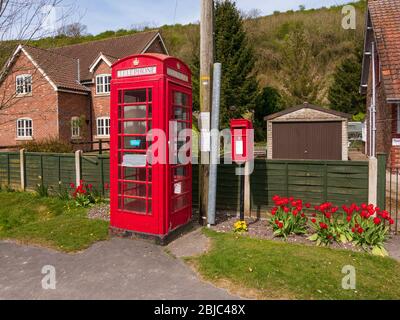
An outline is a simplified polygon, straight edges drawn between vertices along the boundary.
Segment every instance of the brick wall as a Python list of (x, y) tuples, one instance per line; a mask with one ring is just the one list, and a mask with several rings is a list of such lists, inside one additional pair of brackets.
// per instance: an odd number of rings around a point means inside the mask
[[(383, 82), (378, 80), (376, 91), (376, 153), (384, 153), (388, 155), (388, 164), (393, 165), (398, 157), (395, 155), (399, 153), (396, 147), (392, 147), (392, 139), (400, 136), (396, 133), (397, 129), (397, 124), (396, 119), (397, 113), (395, 105), (387, 103), (387, 100)], [(367, 140), (366, 147), (367, 155), (371, 154), (370, 146), (369, 142), (371, 129), (369, 124), (370, 118), (370, 113), (369, 109), (371, 105), (372, 101), (372, 61), (371, 64), (369, 79), (367, 95), (366, 117), (367, 131)]]
[(71, 141), (72, 139), (71, 121), (74, 116), (80, 118), (80, 139), (77, 140), (82, 140), (87, 141), (91, 140), (90, 131), (91, 126), (90, 109), (90, 99), (89, 95), (76, 94), (74, 93), (59, 92), (58, 98), (59, 108), (59, 135), (60, 139), (67, 141)]
[[(94, 71), (93, 76), (93, 82), (94, 84), (90, 86), (92, 97), (92, 110), (93, 124), (91, 129), (92, 131), (93, 141), (99, 140), (99, 137), (97, 135), (97, 118), (102, 117), (110, 117), (110, 94), (106, 94), (96, 95), (96, 76), (102, 74), (111, 74), (111, 68), (103, 61), (98, 65)], [(103, 148), (109, 148), (109, 145), (105, 144), (104, 143)], [(100, 146), (94, 144), (94, 149), (96, 149)], [(108, 137), (103, 137), (103, 139), (108, 139)]]
[[(394, 146), (392, 146), (390, 152), (390, 156), (389, 158), (391, 167), (399, 168), (400, 166), (400, 147)], [(400, 135), (398, 132), (397, 124), (398, 112), (397, 106), (398, 105), (395, 104), (391, 105), (392, 113), (392, 138), (400, 139)]]
[[(0, 86), (0, 146), (13, 146), (25, 142), (17, 139), (16, 122), (18, 118), (31, 118), (33, 122), (33, 140), (41, 140), (48, 137), (53, 137), (58, 135), (57, 102), (57, 93), (47, 80), (43, 76), (34, 66), (25, 54), (21, 52), (20, 56), (17, 57), (7, 76)], [(24, 96), (16, 97), (16, 76), (23, 74), (32, 74), (32, 93)]]

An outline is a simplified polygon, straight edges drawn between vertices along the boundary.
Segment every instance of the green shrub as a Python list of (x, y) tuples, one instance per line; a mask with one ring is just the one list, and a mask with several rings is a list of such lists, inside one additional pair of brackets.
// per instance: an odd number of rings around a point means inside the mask
[(28, 152), (33, 152), (54, 153), (69, 153), (73, 152), (73, 148), (71, 144), (65, 141), (61, 140), (57, 138), (47, 138), (42, 140), (36, 141), (30, 141), (23, 144), (22, 147)]

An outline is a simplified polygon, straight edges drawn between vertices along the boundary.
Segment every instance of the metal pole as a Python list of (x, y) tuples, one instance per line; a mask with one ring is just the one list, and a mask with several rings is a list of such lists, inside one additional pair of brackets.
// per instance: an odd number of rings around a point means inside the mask
[(217, 172), (219, 152), (219, 125), (220, 103), (221, 78), (222, 72), (222, 65), (219, 63), (214, 64), (213, 81), (213, 95), (211, 121), (211, 155), (210, 174), (209, 179), (208, 202), (208, 225), (215, 225), (216, 221), (216, 204), (217, 182)]
[(199, 222), (202, 226), (207, 218), (208, 200), (209, 174), (210, 146), (209, 134), (210, 126), (210, 116), (212, 93), (212, 84), (211, 80), (212, 68), (214, 61), (214, 0), (201, 0), (201, 12), (200, 35), (200, 119), (200, 123), (199, 127), (201, 135), (200, 142), (200, 159), (201, 163), (199, 165), (199, 209), (200, 213)]
[(372, 85), (373, 89), (372, 91), (373, 95), (372, 100), (373, 98), (371, 110), (372, 115), (372, 157), (376, 158), (376, 105), (376, 72), (375, 67), (376, 69), (375, 56), (375, 43), (372, 43)]

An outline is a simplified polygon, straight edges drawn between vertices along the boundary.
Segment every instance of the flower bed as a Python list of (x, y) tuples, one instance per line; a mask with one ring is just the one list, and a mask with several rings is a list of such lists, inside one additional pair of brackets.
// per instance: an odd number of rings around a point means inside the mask
[(313, 207), (308, 203), (303, 203), (303, 201), (298, 199), (275, 196), (273, 198), (275, 206), (272, 210), (269, 224), (272, 229), (274, 237), (286, 239), (293, 237), (314, 242), (319, 246), (343, 246), (347, 247), (350, 245), (381, 256), (387, 256), (388, 254), (384, 247), (385, 243), (389, 238), (390, 232), (390, 225), (394, 225), (394, 221), (388, 212), (372, 205), (363, 204), (359, 206), (355, 204), (348, 206), (337, 207), (330, 203), (326, 203)]

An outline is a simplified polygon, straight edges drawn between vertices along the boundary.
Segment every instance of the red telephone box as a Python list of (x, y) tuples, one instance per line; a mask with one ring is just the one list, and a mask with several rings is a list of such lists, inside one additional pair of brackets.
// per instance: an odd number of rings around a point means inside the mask
[(231, 120), (230, 127), (231, 125), (232, 148), (232, 160), (238, 163), (243, 163), (247, 161), (251, 160), (254, 155), (253, 141), (249, 141), (251, 140), (249, 136), (249, 130), (253, 129), (253, 125), (252, 125), (251, 121), (244, 119), (235, 119)]
[[(170, 137), (170, 122), (176, 123), (178, 131), (192, 128), (192, 101), (191, 72), (186, 64), (175, 58), (158, 54), (143, 54), (128, 57), (118, 61), (112, 67), (111, 96), (111, 164), (111, 228), (140, 234), (151, 235), (163, 239), (172, 231), (189, 222), (192, 215), (192, 171), (191, 162), (183, 164), (170, 161), (176, 151), (171, 157), (170, 146), (182, 144), (176, 136)], [(162, 137), (149, 136), (149, 130), (157, 130), (165, 133), (166, 140), (163, 144), (164, 151), (152, 151), (151, 145)], [(160, 152), (165, 152), (166, 162), (155, 162), (150, 160)]]

